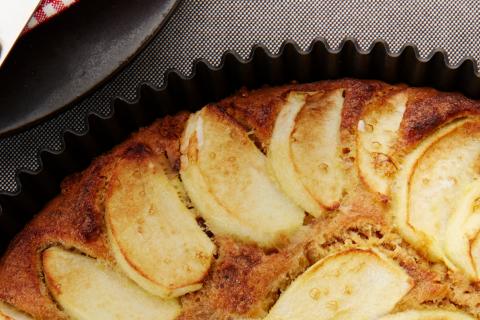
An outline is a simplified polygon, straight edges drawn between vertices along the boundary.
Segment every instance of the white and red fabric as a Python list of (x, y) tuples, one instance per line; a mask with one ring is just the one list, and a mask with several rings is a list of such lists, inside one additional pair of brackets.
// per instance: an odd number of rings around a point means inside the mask
[(24, 32), (32, 29), (36, 26), (46, 21), (67, 8), (79, 0), (42, 0), (40, 4), (25, 28)]

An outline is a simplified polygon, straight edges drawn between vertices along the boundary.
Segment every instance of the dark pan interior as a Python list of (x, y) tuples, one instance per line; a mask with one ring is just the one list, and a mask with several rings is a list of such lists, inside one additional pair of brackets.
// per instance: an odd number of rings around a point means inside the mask
[(207, 103), (216, 101), (233, 93), (241, 87), (255, 88), (265, 85), (278, 85), (293, 81), (306, 82), (347, 77), (377, 79), (392, 83), (405, 83), (412, 86), (427, 86), (446, 91), (458, 91), (471, 98), (480, 98), (480, 78), (477, 73), (476, 62), (468, 57), (455, 67), (449, 66), (444, 51), (433, 52), (427, 59), (420, 59), (416, 48), (408, 44), (397, 54), (391, 54), (383, 41), (376, 42), (366, 51), (361, 51), (353, 39), (346, 39), (338, 50), (332, 51), (323, 39), (318, 39), (312, 43), (308, 50), (302, 51), (295, 43), (288, 41), (283, 44), (278, 54), (272, 54), (262, 45), (254, 46), (249, 59), (243, 60), (233, 52), (226, 52), (219, 67), (213, 67), (202, 59), (195, 62), (192, 75), (187, 77), (173, 70), (167, 72), (165, 84), (159, 88), (154, 88), (146, 82), (137, 88), (137, 98), (133, 101), (127, 101), (119, 97), (113, 100), (113, 113), (107, 117), (101, 117), (93, 113), (88, 115), (88, 130), (83, 134), (78, 135), (68, 131), (63, 133), (64, 149), (57, 153), (42, 151), (38, 155), (42, 165), (38, 172), (20, 171), (16, 177), (20, 187), (17, 193), (0, 193), (0, 254), (8, 243), (46, 202), (58, 194), (60, 181), (68, 175), (86, 167), (94, 157), (110, 149), (139, 128), (148, 125), (156, 118), (175, 113), (181, 110), (197, 110)]

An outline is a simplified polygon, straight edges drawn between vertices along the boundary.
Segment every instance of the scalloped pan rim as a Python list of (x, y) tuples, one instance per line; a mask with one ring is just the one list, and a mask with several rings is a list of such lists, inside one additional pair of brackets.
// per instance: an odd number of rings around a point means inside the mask
[(307, 82), (345, 77), (378, 79), (391, 83), (402, 82), (412, 86), (429, 86), (445, 91), (458, 91), (472, 98), (480, 98), (480, 74), (477, 68), (477, 62), (471, 57), (466, 57), (454, 65), (449, 64), (446, 52), (440, 49), (433, 50), (426, 58), (421, 58), (416, 45), (406, 44), (396, 53), (392, 53), (384, 40), (376, 40), (367, 50), (362, 50), (355, 39), (345, 38), (337, 49), (332, 49), (324, 39), (318, 37), (303, 51), (294, 41), (286, 40), (275, 55), (262, 44), (253, 46), (247, 59), (243, 59), (235, 51), (229, 50), (224, 53), (218, 66), (214, 66), (204, 59), (194, 60), (191, 74), (187, 76), (173, 69), (166, 71), (164, 84), (157, 88), (147, 81), (137, 85), (135, 99), (129, 100), (119, 97), (112, 99), (112, 113), (105, 117), (92, 111), (85, 115), (87, 125), (85, 131), (79, 134), (67, 129), (61, 133), (61, 149), (57, 151), (46, 149), (40, 150), (37, 155), (40, 165), (37, 171), (22, 169), (16, 171), (15, 177), (18, 187), (15, 192), (0, 192), (0, 254), (15, 235), (45, 203), (58, 193), (60, 181), (69, 174), (84, 169), (94, 157), (108, 150), (140, 127), (147, 125), (156, 118), (184, 110), (196, 110), (205, 104), (227, 96), (242, 87), (255, 88), (264, 85), (278, 85), (292, 81)]

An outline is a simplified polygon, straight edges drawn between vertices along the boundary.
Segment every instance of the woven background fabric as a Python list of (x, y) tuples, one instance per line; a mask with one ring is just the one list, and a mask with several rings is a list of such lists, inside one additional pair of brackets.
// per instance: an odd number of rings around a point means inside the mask
[(24, 32), (32, 29), (36, 26), (48, 20), (61, 12), (66, 9), (73, 4), (79, 0), (42, 0), (24, 30)]
[(15, 172), (20, 169), (39, 170), (37, 155), (42, 148), (57, 151), (62, 147), (60, 132), (66, 128), (78, 132), (86, 131), (84, 114), (90, 110), (102, 115), (109, 114), (111, 97), (120, 96), (130, 99), (135, 98), (136, 87), (140, 82), (149, 81), (156, 86), (162, 85), (164, 71), (174, 68), (185, 74), (190, 74), (193, 60), (203, 57), (215, 65), (219, 63), (222, 53), (228, 49), (233, 49), (243, 57), (248, 57), (251, 47), (258, 43), (266, 45), (272, 53), (277, 52), (282, 42), (287, 39), (295, 40), (304, 50), (317, 37), (324, 37), (332, 48), (336, 48), (345, 37), (355, 37), (363, 49), (368, 48), (375, 39), (385, 39), (393, 52), (397, 52), (408, 42), (418, 46), (421, 56), (426, 57), (434, 49), (443, 48), (448, 54), (450, 63), (455, 65), (468, 55), (478, 61), (480, 57), (480, 2), (473, 0), (448, 1), (444, 0), (431, 1), (333, 0), (283, 0), (183, 0), (172, 17), (147, 48), (123, 71), (89, 97), (77, 103), (67, 111), (25, 132), (0, 140), (0, 191), (15, 191), (18, 187), (15, 181)]

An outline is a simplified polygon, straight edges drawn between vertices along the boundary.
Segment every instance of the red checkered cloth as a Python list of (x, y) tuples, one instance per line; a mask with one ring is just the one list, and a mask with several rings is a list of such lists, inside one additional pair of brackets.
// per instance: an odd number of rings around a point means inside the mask
[(39, 6), (36, 11), (33, 15), (25, 28), (24, 32), (32, 29), (39, 24), (46, 21), (55, 15), (61, 12), (74, 3), (79, 0), (42, 0)]

